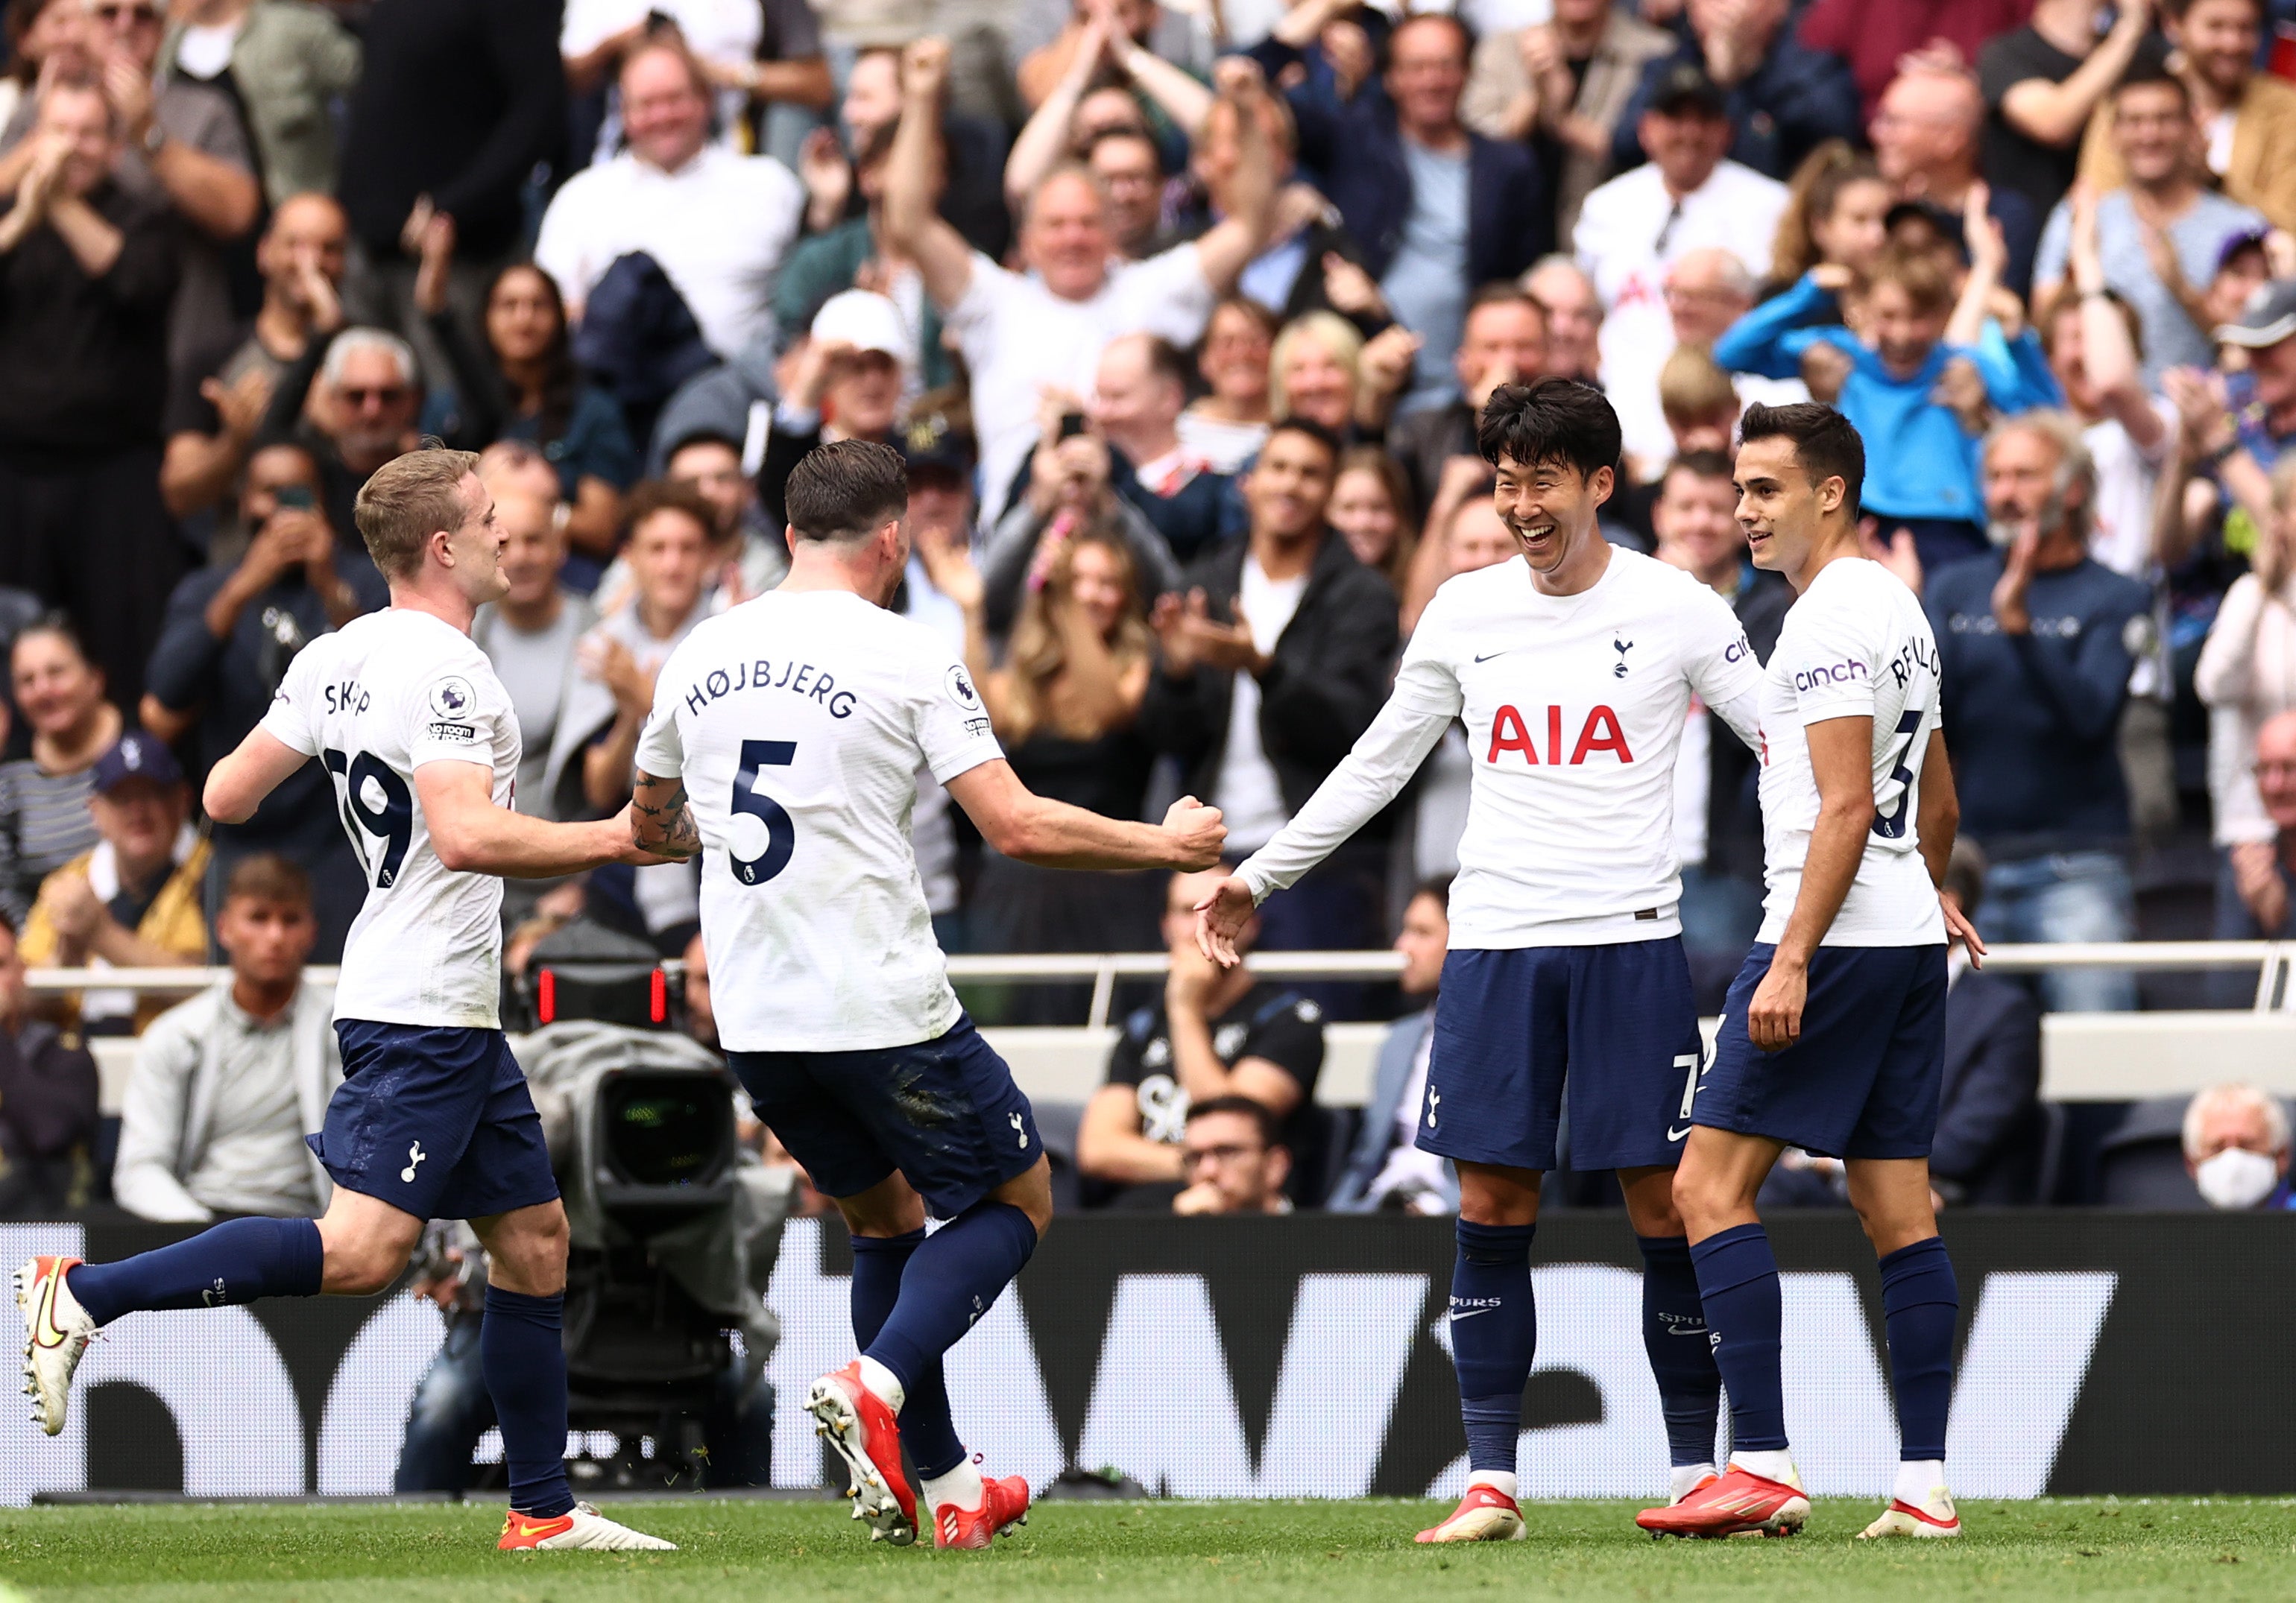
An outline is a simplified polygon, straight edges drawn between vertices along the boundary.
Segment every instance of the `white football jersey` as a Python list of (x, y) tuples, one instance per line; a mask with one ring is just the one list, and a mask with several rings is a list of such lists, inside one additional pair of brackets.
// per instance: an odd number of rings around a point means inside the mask
[(1438, 591), (1412, 636), (1387, 708), (1294, 822), (1242, 869), (1256, 894), (1291, 882), (1393, 796), (1455, 718), (1463, 720), (1472, 765), (1468, 814), (1450, 896), (1450, 945), (1456, 950), (1613, 944), (1677, 936), (1680, 881), (1674, 837), (1673, 767), (1693, 692), (1710, 706), (1749, 714), (1760, 670), (1730, 605), (1689, 574), (1625, 549), (1613, 549), (1603, 577), (1587, 592), (1560, 598), (1538, 591), (1521, 557), (1451, 578)]
[(1808, 724), (1847, 716), (1871, 716), (1874, 816), (1855, 879), (1822, 945), (1845, 947), (1941, 944), (1945, 937), (1938, 896), (1918, 848), (1919, 778), (1931, 732), (1940, 725), (1939, 654), (1927, 618), (1915, 594), (1882, 565), (1862, 559), (1841, 559), (1826, 564), (1788, 612), (1762, 686), (1759, 798), (1764, 822), (1767, 894), (1760, 941), (1779, 941), (1792, 914), (1820, 803), (1805, 731)]
[(772, 591), (700, 624), (664, 665), (636, 765), (652, 777), (683, 776), (703, 845), (701, 912), (720, 1043), (730, 1051), (851, 1051), (917, 1043), (946, 1033), (961, 1016), (936, 939), (908, 827), (921, 765), (939, 783), (1003, 756), (980, 697), (956, 656), (933, 631), (849, 593)]
[(428, 612), (396, 608), (365, 616), (311, 642), (294, 658), (261, 725), (291, 748), (323, 760), (332, 774), (341, 820), (365, 870), (369, 891), (348, 938), (335, 1001), (335, 1018), (427, 1026), (498, 1028), (501, 880), (490, 875), (449, 871), (435, 854), (412, 780), (418, 767), (442, 760), (489, 767), (495, 804), (511, 806), (521, 744), (512, 703), (487, 658), (470, 637)]

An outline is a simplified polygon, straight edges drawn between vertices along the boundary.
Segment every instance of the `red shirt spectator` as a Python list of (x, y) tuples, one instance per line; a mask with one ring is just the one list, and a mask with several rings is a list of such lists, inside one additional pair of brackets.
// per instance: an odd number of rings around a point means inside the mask
[(1835, 54), (1849, 61), (1861, 99), (1863, 115), (1870, 120), (1881, 94), (1896, 74), (1900, 58), (1939, 39), (1953, 44), (1965, 62), (1973, 62), (1981, 45), (1990, 38), (2024, 25), (2032, 8), (2032, 0), (1894, 0), (1878, 6), (1870, 0), (1815, 0), (1802, 20), (1800, 39), (1805, 46)]

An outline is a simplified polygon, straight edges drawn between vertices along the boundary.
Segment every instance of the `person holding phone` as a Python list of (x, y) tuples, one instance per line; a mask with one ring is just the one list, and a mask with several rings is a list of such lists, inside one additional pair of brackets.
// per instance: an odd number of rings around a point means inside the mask
[[(170, 597), (160, 637), (148, 666), (138, 716), (144, 727), (182, 751), (187, 772), (198, 775), (234, 748), (266, 711), (291, 661), (308, 642), (388, 602), (387, 588), (370, 560), (339, 549), (322, 506), (317, 464), (305, 446), (282, 442), (258, 448), (249, 460), (239, 500), (244, 535), (225, 534), (218, 540), (245, 539), (237, 562), (210, 564), (183, 579)], [(278, 852), (311, 873), (319, 929), (313, 961), (334, 962), (359, 904), (365, 882), (336, 821), (330, 778), (316, 765), (290, 777), (244, 824), (215, 826), (206, 906), (210, 928), (232, 868), (254, 852)]]

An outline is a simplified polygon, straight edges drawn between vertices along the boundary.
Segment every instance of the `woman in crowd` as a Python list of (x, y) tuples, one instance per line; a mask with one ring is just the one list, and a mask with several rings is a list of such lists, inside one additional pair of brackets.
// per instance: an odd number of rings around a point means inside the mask
[(1847, 268), (1861, 281), (1889, 240), (1884, 219), (1897, 197), (1871, 159), (1854, 152), (1844, 141), (1832, 140), (1819, 146), (1804, 160), (1791, 182), (1789, 204), (1780, 219), (1773, 249), (1771, 294), (1785, 289), (1811, 269), (1827, 264)]
[(50, 56), (62, 50), (85, 54), (87, 11), (82, 0), (13, 0), (7, 9), (4, 24), (9, 65), (4, 75), (0, 75), (0, 127), (7, 126), (33, 95), (43, 68)]
[(1177, 433), (1184, 447), (1218, 474), (1234, 474), (1256, 455), (1271, 423), (1269, 364), (1277, 326), (1274, 315), (1257, 301), (1239, 294), (1223, 300), (1211, 314), (1201, 347), (1197, 366), (1210, 392), (1189, 405), (1177, 421)]
[(87, 805), (93, 791), (93, 767), (99, 757), (118, 741), (126, 724), (120, 713), (104, 699), (104, 674), (92, 663), (70, 624), (53, 615), (28, 626), (15, 637), (9, 658), (13, 698), (31, 733), (31, 756), (0, 765), (0, 907), (20, 929), (45, 876), (97, 845), (98, 835)]
[[(2227, 855), (2218, 886), (2217, 934), (2226, 938), (2255, 937), (2259, 932), (2259, 907), (2285, 909), (2277, 867), (2276, 830), (2264, 809), (2251, 766), (2257, 730), (2272, 716), (2296, 705), (2296, 456), (2284, 457), (2271, 477), (2274, 518), (2259, 531), (2252, 569), (2230, 585), (2201, 652), (2194, 675), (2195, 692), (2211, 710), (2210, 768), (2216, 838)], [(2280, 920), (2266, 924), (2265, 932), (2277, 935)]]
[(530, 263), (513, 264), (496, 274), (485, 299), (485, 353), (473, 350), (447, 301), (454, 227), (439, 218), (426, 233), (414, 297), (455, 372), (455, 391), (433, 399), (432, 429), (465, 448), (480, 450), (501, 438), (523, 439), (539, 446), (561, 476), (561, 498), (569, 510), (564, 532), (576, 557), (601, 566), (612, 556), (620, 525), (623, 493), (640, 477), (640, 459), (616, 401), (603, 390), (582, 380), (573, 362), (563, 298), (551, 275)]
[(1340, 459), (1327, 510), (1328, 522), (1341, 535), (1358, 560), (1379, 570), (1401, 594), (1418, 542), (1414, 528), (1416, 513), (1411, 503), (1408, 482), (1398, 462), (1377, 446), (1350, 446)]
[(1302, 416), (1324, 426), (1345, 441), (1382, 439), (1394, 402), (1409, 382), (1419, 339), (1397, 324), (1367, 341), (1355, 324), (1333, 311), (1308, 312), (1284, 326), (1274, 339), (1270, 361), (1269, 404), (1272, 419)]
[[(1115, 529), (1064, 509), (1047, 525), (1030, 565), (1028, 586), (1002, 666), (993, 660), (983, 580), (967, 551), (945, 539), (921, 541), (918, 552), (931, 583), (965, 614), (966, 660), (1013, 767), (1031, 790), (1113, 818), (1137, 818), (1143, 805), (1152, 755), (1132, 729), (1147, 687), (1152, 650), (1129, 547)], [(1150, 948), (1156, 934), (1154, 888), (1144, 876), (1086, 876), (1026, 865), (987, 852), (973, 901), (975, 944), (988, 951), (1077, 952)], [(1023, 1009), (1006, 1022), (1058, 1023), (1049, 1004)]]

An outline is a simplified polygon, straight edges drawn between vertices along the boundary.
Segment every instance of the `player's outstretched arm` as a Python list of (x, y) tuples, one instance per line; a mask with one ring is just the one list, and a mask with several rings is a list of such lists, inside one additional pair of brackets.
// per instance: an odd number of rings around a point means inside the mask
[(617, 862), (648, 866), (668, 859), (638, 847), (633, 836), (629, 807), (606, 820), (560, 823), (528, 817), (496, 805), (492, 798), (493, 771), (488, 765), (442, 759), (424, 764), (414, 772), (414, 788), (437, 857), (450, 871), (526, 879), (556, 878)]
[[(1941, 730), (1931, 731), (1921, 773), (1916, 815), (1917, 842), (1933, 884), (1942, 887), (1958, 826), (1959, 808), (1956, 789)], [(1986, 949), (1974, 927), (1953, 901), (1941, 899), (1941, 909), (1949, 937), (1963, 940), (1973, 968), (1980, 965)]]
[(1752, 1043), (1765, 1051), (1781, 1051), (1799, 1038), (1810, 960), (1838, 914), (1855, 878), (1874, 817), (1872, 770), (1872, 716), (1849, 716), (1810, 724), (1805, 729), (1819, 802), (1794, 907), (1764, 979), (1759, 985), (1748, 1010), (1747, 1025)]
[(644, 850), (670, 860), (687, 861), (700, 853), (701, 843), (682, 776), (654, 776), (641, 768), (636, 772), (633, 797), (629, 810), (636, 844)]
[(1218, 810), (1185, 797), (1174, 804), (1161, 824), (1152, 825), (1110, 818), (1032, 794), (1001, 758), (984, 763), (950, 779), (945, 786), (991, 846), (1006, 856), (1041, 866), (1086, 870), (1117, 871), (1146, 868), (1199, 870), (1217, 865), (1226, 835)]
[(250, 732), (239, 746), (211, 768), (203, 790), (203, 807), (209, 817), (220, 823), (237, 824), (248, 821), (272, 790), (309, 759), (259, 724)]

